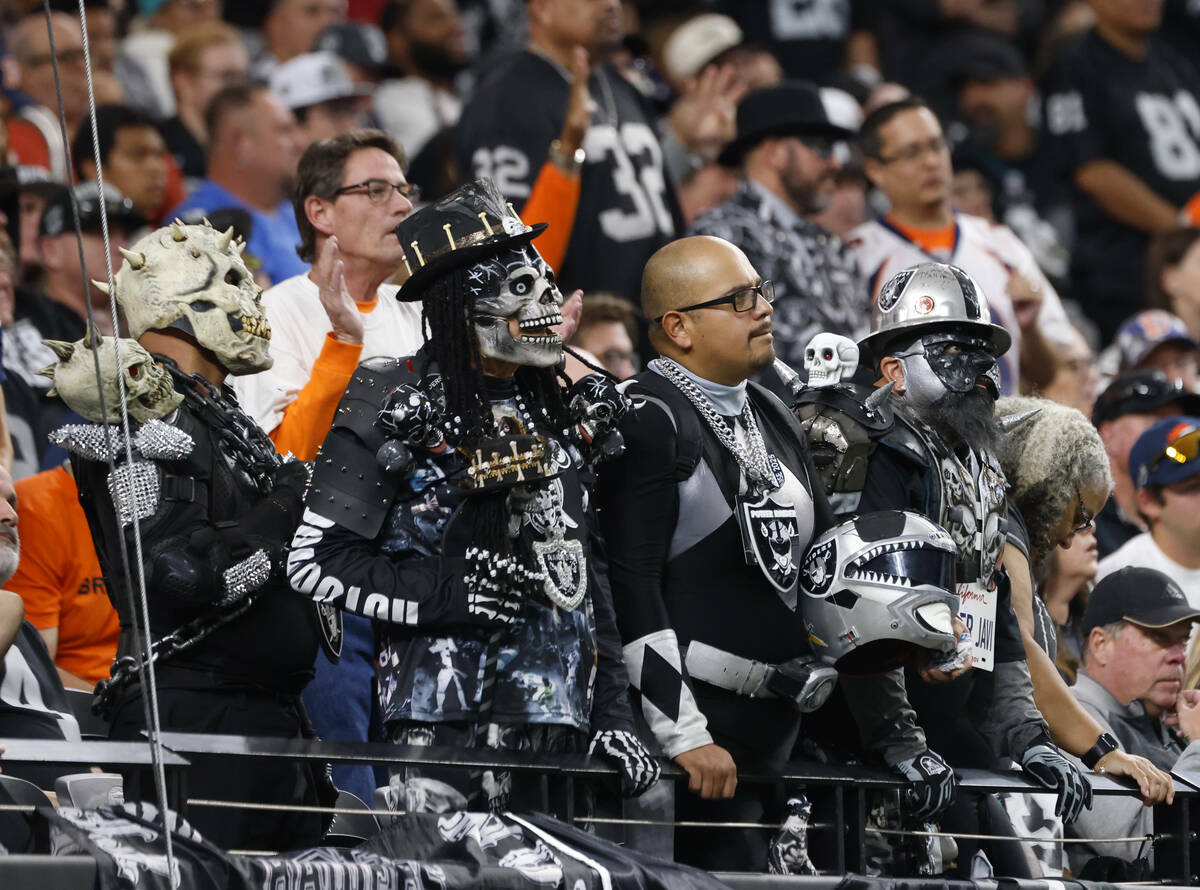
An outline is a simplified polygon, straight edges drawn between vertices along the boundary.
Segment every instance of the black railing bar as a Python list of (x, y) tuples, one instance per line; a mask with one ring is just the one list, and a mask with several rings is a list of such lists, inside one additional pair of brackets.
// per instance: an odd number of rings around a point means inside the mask
[(1054, 838), (1031, 836), (975, 834), (960, 832), (936, 832), (902, 829), (889, 829), (869, 827), (868, 831), (886, 835), (913, 837), (948, 837), (980, 840), (1015, 841), (1057, 844), (1087, 843), (1091, 844), (1108, 843), (1131, 843), (1172, 839), (1170, 834), (1156, 834), (1140, 836), (1108, 838)]
[[(780, 823), (737, 822), (675, 821), (633, 819), (619, 817), (579, 817), (577, 823), (586, 823), (654, 826), (658, 827), (737, 828), (747, 828), (777, 831), (780, 827)], [(809, 831), (828, 830), (835, 827), (833, 823), (825, 822), (815, 822), (808, 825)]]

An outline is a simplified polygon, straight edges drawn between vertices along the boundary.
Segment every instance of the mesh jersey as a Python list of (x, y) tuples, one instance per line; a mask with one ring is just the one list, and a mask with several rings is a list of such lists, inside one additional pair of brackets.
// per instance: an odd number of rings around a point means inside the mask
[[(572, 235), (559, 277), (565, 289), (605, 290), (637, 302), (642, 268), (651, 254), (676, 234), (678, 209), (668, 182), (653, 118), (638, 93), (614, 68), (600, 64), (589, 79), (589, 90), (598, 107), (583, 143), (587, 158), (582, 171), (581, 193)], [(558, 67), (538, 55), (525, 51), (484, 83), (457, 124), (455, 152), (458, 169), (471, 178), (490, 177), (508, 200), (521, 209), (547, 156), (550, 143), (560, 134), (569, 96), (569, 84)]]
[[(1189, 60), (1164, 43), (1154, 41), (1142, 61), (1134, 60), (1116, 50), (1092, 31), (1064, 54), (1050, 74), (1044, 103), (1045, 133), (1051, 141), (1055, 162), (1068, 180), (1080, 166), (1105, 158), (1124, 166), (1159, 196), (1180, 207), (1200, 188), (1200, 78)], [(1089, 198), (1075, 190), (1077, 236), (1071, 267), (1074, 292), (1088, 300), (1089, 311), (1103, 326), (1114, 328), (1123, 317), (1136, 309), (1142, 285), (1142, 261), (1149, 236), (1112, 219)]]
[(932, 259), (959, 266), (974, 278), (986, 295), (994, 322), (1003, 326), (1012, 335), (1012, 346), (999, 361), (1002, 379), (1002, 395), (1015, 394), (1017, 390), (1021, 335), (1007, 290), (1008, 278), (1018, 272), (1031, 283), (1040, 286), (1043, 299), (1038, 321), (1043, 333), (1065, 340), (1068, 321), (1055, 290), (1040, 270), (1032, 254), (1010, 229), (970, 215), (957, 214), (952, 249), (928, 254), (883, 219), (868, 221), (847, 235), (847, 242), (857, 257), (860, 270), (867, 279), (873, 305), (884, 282), (903, 269)]

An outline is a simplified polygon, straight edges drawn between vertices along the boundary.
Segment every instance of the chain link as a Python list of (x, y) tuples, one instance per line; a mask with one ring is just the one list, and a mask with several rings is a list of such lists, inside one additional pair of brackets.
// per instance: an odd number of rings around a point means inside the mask
[(747, 447), (738, 442), (733, 430), (704, 392), (684, 374), (679, 365), (671, 359), (663, 357), (655, 360), (653, 366), (691, 402), (719, 440), (731, 453), (745, 474), (750, 488), (765, 492), (775, 491), (783, 485), (784, 477), (777, 459), (768, 453), (748, 396), (741, 411), (740, 419), (746, 433)]

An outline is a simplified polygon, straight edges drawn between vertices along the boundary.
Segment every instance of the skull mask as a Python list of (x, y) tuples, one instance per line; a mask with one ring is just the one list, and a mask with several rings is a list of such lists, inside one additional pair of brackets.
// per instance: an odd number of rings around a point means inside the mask
[(273, 361), (268, 352), (270, 329), (261, 304), (261, 292), (241, 258), (243, 244), (234, 242), (232, 227), (222, 233), (209, 226), (174, 224), (149, 234), (128, 250), (121, 248), (125, 260), (116, 278), (117, 298), (134, 339), (147, 331), (173, 328), (191, 336), (201, 347), (212, 352), (223, 369), (234, 375), (248, 374), (271, 368)]
[(849, 338), (835, 334), (823, 332), (814, 336), (806, 346), (804, 364), (808, 374), (808, 386), (817, 388), (836, 385), (851, 375), (859, 363), (860, 351), (858, 346)]
[[(53, 379), (54, 385), (49, 394), (59, 396), (73, 411), (89, 420), (99, 423), (116, 423), (120, 417), (120, 398), (118, 375), (123, 376), (130, 418), (139, 423), (169, 415), (182, 401), (183, 396), (175, 390), (171, 377), (142, 346), (133, 340), (125, 339), (120, 340), (120, 362), (118, 367), (116, 340), (111, 337), (98, 337), (93, 332), (77, 343), (49, 340), (44, 341), (56, 354), (60, 362), (39, 372)], [(103, 390), (103, 413), (97, 385), (93, 348), (97, 351)]]
[[(554, 281), (552, 272), (531, 244), (518, 248), (506, 248), (496, 256), (469, 267), (466, 272), (467, 286), (474, 304), (474, 324), (481, 355), (520, 366), (547, 368), (556, 366), (562, 360), (563, 346), (561, 336), (549, 328), (562, 322), (561, 308), (564, 300)], [(514, 337), (512, 330), (514, 321), (519, 333)]]

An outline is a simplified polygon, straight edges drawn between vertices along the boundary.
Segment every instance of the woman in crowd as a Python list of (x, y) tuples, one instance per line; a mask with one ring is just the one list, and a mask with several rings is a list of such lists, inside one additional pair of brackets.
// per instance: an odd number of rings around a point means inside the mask
[(1174, 229), (1158, 235), (1147, 250), (1146, 262), (1145, 307), (1167, 310), (1184, 321), (1192, 338), (1200, 342), (1200, 227), (1189, 226)]

